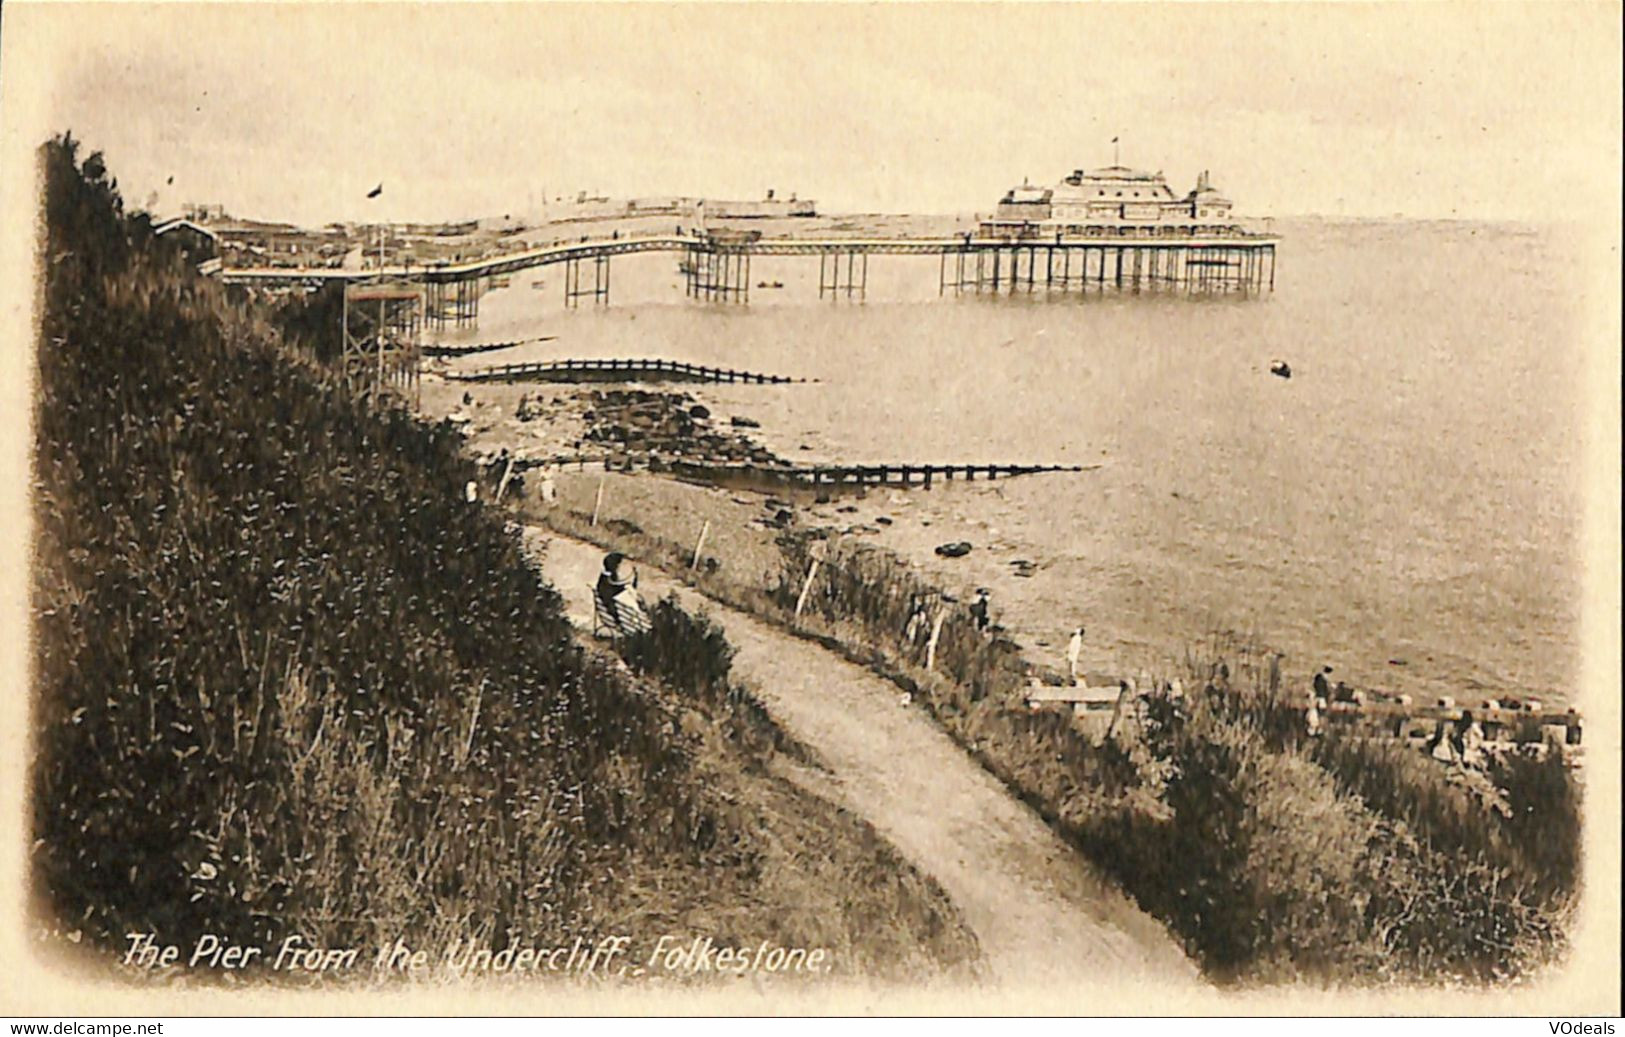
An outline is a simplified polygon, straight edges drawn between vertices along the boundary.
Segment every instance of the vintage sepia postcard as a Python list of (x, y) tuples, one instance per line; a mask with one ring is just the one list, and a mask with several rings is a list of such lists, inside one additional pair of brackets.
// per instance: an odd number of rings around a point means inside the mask
[(0, 1013), (11, 1014), (559, 1014), (1572, 1015), (1619, 1010), (1619, 337), (1620, 17), (1619, 4), (1058, 4), (28, 3), (2, 12), (5, 603)]

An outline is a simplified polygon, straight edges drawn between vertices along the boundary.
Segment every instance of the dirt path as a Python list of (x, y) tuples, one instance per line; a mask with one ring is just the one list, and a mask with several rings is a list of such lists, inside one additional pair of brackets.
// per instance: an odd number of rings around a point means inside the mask
[[(979, 939), (995, 981), (1015, 985), (1181, 984), (1198, 982), (1197, 971), (1158, 922), (1148, 916), (966, 754), (919, 709), (906, 704), (896, 686), (818, 646), (706, 598), (647, 567), (641, 567), (641, 592), (650, 602), (675, 589), (686, 610), (707, 612), (737, 649), (733, 672), (753, 687), (777, 721), (815, 751), (834, 774), (826, 793), (870, 821), (917, 867), (938, 879)], [(571, 621), (589, 630), (592, 616), (591, 590), (604, 554), (599, 547), (533, 528), (527, 541), (547, 540), (544, 570), (563, 595)]]

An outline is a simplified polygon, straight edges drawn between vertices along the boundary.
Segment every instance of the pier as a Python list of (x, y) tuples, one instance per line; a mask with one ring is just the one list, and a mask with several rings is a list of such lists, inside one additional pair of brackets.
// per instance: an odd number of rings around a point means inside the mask
[(939, 256), (938, 294), (1106, 293), (1262, 296), (1274, 290), (1277, 237), (1220, 228), (1112, 226), (1088, 228), (1080, 234), (1039, 238), (1028, 233), (994, 237), (969, 233), (947, 238), (766, 238), (700, 234), (617, 237), (553, 245), (463, 262), (348, 269), (312, 267), (223, 268), (217, 274), (227, 283), (249, 285), (318, 285), (334, 282), (402, 281), (424, 286), (424, 321), (429, 328), (466, 327), (477, 322), (480, 298), (495, 280), (528, 269), (564, 264), (563, 298), (570, 307), (584, 299), (607, 306), (611, 298), (610, 261), (617, 256), (650, 253), (678, 253), (687, 297), (703, 302), (748, 304), (753, 257), (816, 257), (820, 263), (819, 298), (861, 300), (866, 297), (870, 256)]

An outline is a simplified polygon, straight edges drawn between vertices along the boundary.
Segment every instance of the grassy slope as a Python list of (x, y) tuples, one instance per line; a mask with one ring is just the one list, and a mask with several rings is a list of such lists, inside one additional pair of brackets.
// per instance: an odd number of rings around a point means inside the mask
[(123, 211), (97, 155), (80, 164), (72, 141), (44, 146), (46, 288), (36, 438), (34, 873), (49, 918), (105, 947), (123, 949), (123, 933), (151, 930), (179, 945), (209, 931), (238, 943), (269, 944), (294, 931), (323, 946), (356, 946), (401, 936), (421, 946), (459, 935), (541, 944), (587, 932), (624, 932), (655, 917), (678, 933), (727, 920), (730, 935), (837, 947), (844, 970), (963, 965), (975, 949), (940, 892), (891, 857), (866, 828), (763, 769), (773, 751), (716, 738), (729, 716), (583, 650), (572, 641), (555, 592), (541, 581), (498, 511), (463, 502), (460, 487), (475, 474), (450, 426), (427, 428), (402, 411), (366, 405), (294, 355), (260, 310), (231, 302)]

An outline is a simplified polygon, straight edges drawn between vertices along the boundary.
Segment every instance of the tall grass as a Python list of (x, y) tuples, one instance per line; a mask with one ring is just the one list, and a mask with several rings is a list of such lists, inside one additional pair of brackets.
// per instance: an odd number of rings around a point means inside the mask
[(426, 429), (400, 410), (367, 407), (289, 360), (270, 327), (143, 241), (141, 224), (120, 216), (116, 191), (94, 158), (79, 166), (73, 141), (45, 147), (47, 277), (36, 440), (38, 495), (38, 751), (34, 798), (38, 879), (59, 916), (116, 947), (127, 932), (154, 931), (174, 943), (208, 931), (241, 942), (270, 941), (291, 930), (344, 946), (383, 927), (416, 932), (434, 924), (542, 936), (593, 924), (592, 877), (610, 864), (615, 844), (653, 843), (678, 853), (705, 818), (680, 779), (685, 761), (658, 737), (665, 717), (637, 688), (587, 664), (570, 643), (557, 596), (522, 559), (500, 516), (462, 502), (457, 489), (471, 471), (450, 428)]
[(1237, 661), (1237, 682), (1216, 699), (1227, 719), (1256, 727), (1273, 750), (1299, 750), (1330, 774), (1346, 794), (1360, 797), (1371, 809), (1400, 824), (1429, 849), (1463, 860), (1477, 860), (1505, 872), (1544, 902), (1553, 903), (1575, 892), (1579, 876), (1581, 790), (1576, 769), (1561, 753), (1538, 746), (1501, 747), (1488, 752), (1484, 771), (1442, 766), (1404, 741), (1367, 735), (1356, 729), (1333, 728), (1320, 737), (1307, 737), (1301, 716), (1281, 689), (1270, 690), (1263, 666), (1243, 653)]

